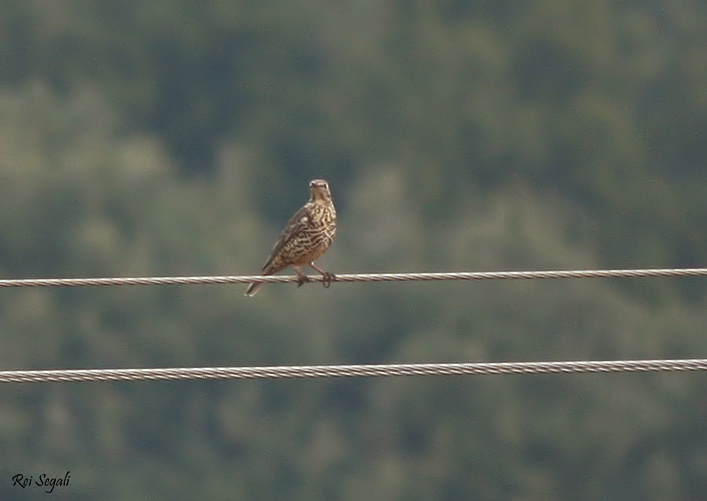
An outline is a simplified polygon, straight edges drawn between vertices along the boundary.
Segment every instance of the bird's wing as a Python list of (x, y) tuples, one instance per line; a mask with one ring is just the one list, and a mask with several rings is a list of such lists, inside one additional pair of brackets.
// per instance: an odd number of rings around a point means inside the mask
[(310, 214), (306, 206), (304, 206), (294, 214), (282, 231), (280, 237), (273, 248), (270, 256), (263, 266), (263, 270), (267, 269), (286, 244), (303, 231), (311, 222)]

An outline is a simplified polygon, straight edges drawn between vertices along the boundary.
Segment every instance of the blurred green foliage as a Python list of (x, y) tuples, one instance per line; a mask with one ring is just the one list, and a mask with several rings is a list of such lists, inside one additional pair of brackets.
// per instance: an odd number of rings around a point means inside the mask
[[(339, 237), (322, 264), (333, 272), (704, 266), (707, 181), (707, 5), (701, 2), (538, 0), (532, 2), (435, 0), (326, 2), (161, 0), (118, 2), (103, 0), (0, 2), (0, 274), (6, 277), (256, 274), (283, 222), (305, 199), (310, 178), (329, 178), (340, 213)], [(628, 499), (697, 499), (707, 490), (706, 413), (702, 374), (579, 376), (11, 385), (0, 388), (1, 499), (18, 498), (12, 475), (71, 472), (71, 485), (54, 494), (63, 499)], [(703, 279), (500, 283), (341, 284), (330, 288), (269, 285), (253, 300), (235, 286), (69, 290), (0, 289), (1, 370), (22, 369), (521, 360), (555, 360), (705, 357), (707, 318)], [(20, 492), (28, 500), (47, 495), (38, 487)]]

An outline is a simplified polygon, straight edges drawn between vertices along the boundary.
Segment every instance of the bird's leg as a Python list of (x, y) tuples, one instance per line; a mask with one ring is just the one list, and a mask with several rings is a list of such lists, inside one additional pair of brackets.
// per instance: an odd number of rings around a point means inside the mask
[(322, 274), (323, 278), (322, 282), (324, 287), (326, 288), (330, 287), (331, 283), (336, 280), (336, 276), (332, 273), (323, 270), (314, 264), (314, 262), (310, 262), (309, 266), (321, 274)]
[(295, 266), (294, 268), (296, 272), (298, 278), (297, 283), (298, 283), (298, 287), (302, 286), (303, 284), (310, 281), (306, 274), (303, 273), (301, 267), (299, 267)]

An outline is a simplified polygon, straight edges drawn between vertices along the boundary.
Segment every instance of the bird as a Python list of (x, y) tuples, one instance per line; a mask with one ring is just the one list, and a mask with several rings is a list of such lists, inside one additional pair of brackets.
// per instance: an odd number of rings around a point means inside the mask
[[(315, 179), (310, 182), (310, 197), (307, 203), (295, 213), (284, 228), (269, 257), (262, 268), (262, 275), (272, 275), (290, 266), (294, 268), (298, 278), (298, 287), (311, 280), (302, 271), (302, 266), (308, 266), (323, 275), (323, 284), (327, 288), (335, 278), (334, 274), (324, 271), (313, 262), (322, 256), (330, 247), (336, 233), (336, 212), (328, 182), (321, 179)], [(263, 284), (262, 282), (252, 282), (245, 292), (246, 296), (254, 296)]]

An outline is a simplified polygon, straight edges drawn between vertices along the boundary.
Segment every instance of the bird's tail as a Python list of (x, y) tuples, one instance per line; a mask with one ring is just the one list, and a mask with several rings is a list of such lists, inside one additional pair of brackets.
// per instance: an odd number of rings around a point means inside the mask
[(245, 293), (245, 295), (251, 297), (255, 295), (258, 291), (264, 284), (263, 282), (252, 282), (248, 287)]
[[(251, 297), (255, 295), (258, 291), (264, 284), (263, 282), (252, 282), (248, 287), (244, 295)], [(271, 275), (277, 271), (270, 266), (266, 266), (262, 271), (262, 275)]]

